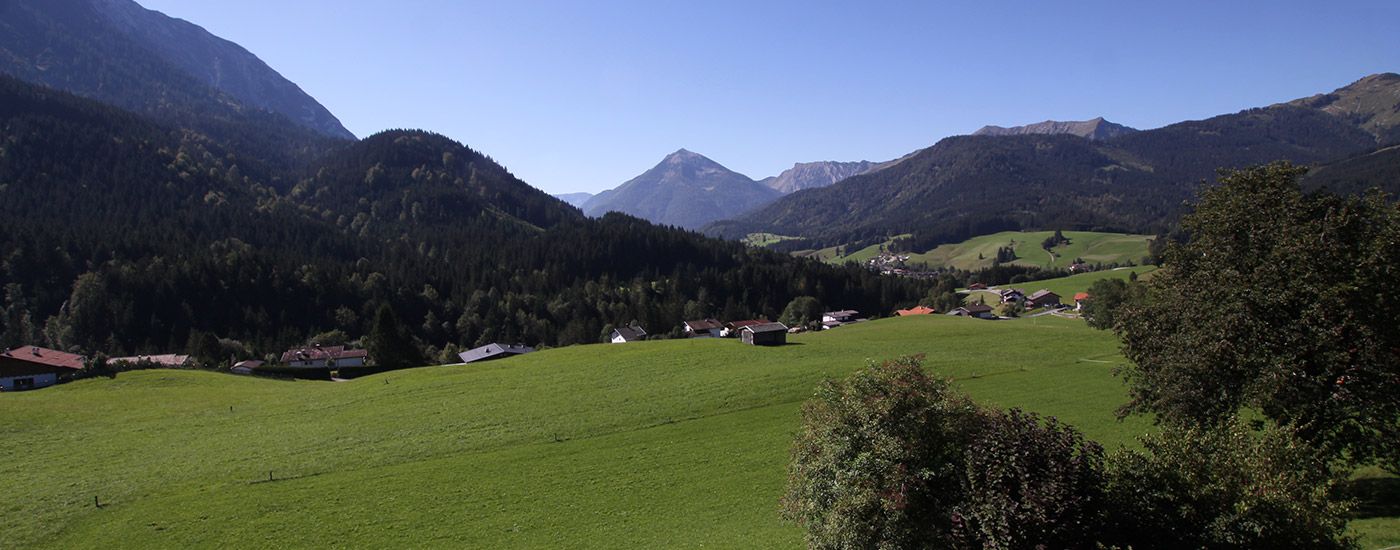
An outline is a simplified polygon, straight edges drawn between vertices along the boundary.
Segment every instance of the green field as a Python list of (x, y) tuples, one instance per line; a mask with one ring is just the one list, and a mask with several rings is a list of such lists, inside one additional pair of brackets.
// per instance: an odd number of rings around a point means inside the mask
[[(1085, 273), (1058, 278), (997, 286), (1000, 288), (1019, 288), (1028, 295), (1042, 289), (1050, 290), (1060, 296), (1062, 303), (1073, 305), (1073, 296), (1079, 292), (1085, 292), (1095, 282), (1105, 279), (1117, 279), (1128, 280), (1131, 273), (1136, 273), (1144, 280), (1151, 279), (1151, 273), (1157, 270), (1156, 266), (1138, 266), (1129, 268), (1122, 268)], [(979, 301), (992, 305), (1001, 303), (996, 290), (982, 292), (970, 292), (964, 299), (964, 303), (975, 303)]]
[(797, 239), (796, 237), (787, 236), (770, 233), (749, 233), (743, 240), (744, 243), (751, 246), (764, 247), (781, 241)]
[(980, 236), (955, 244), (945, 244), (925, 253), (912, 255), (910, 261), (936, 267), (946, 266), (967, 270), (973, 270), (992, 266), (998, 247), (1012, 246), (1018, 258), (1012, 264), (1045, 267), (1068, 267), (1077, 258), (1091, 264), (1138, 263), (1148, 254), (1148, 243), (1154, 236), (1110, 233), (1067, 231), (1062, 233), (1072, 242), (1053, 248), (1054, 256), (1041, 247), (1041, 243), (1053, 235), (1053, 231), (1021, 232), (1012, 231)]
[[(192, 371), (144, 371), (0, 397), (0, 473), (4, 480), (4, 547), (373, 546), (418, 547), (801, 547), (801, 532), (777, 517), (789, 442), (799, 425), (799, 405), (823, 378), (844, 376), (869, 359), (924, 352), (930, 370), (950, 378), (984, 404), (1025, 408), (1059, 417), (1113, 448), (1152, 428), (1145, 418), (1116, 421), (1111, 411), (1126, 398), (1120, 382), (1109, 370), (1121, 360), (1112, 334), (1088, 329), (1081, 322), (1055, 318), (992, 322), (939, 316), (887, 319), (795, 336), (782, 348), (753, 348), (731, 340), (664, 341), (562, 348), (486, 364), (413, 369), (341, 383), (276, 381)], [(1395, 539), (1396, 517), (1381, 517), (1354, 523), (1371, 548)]]

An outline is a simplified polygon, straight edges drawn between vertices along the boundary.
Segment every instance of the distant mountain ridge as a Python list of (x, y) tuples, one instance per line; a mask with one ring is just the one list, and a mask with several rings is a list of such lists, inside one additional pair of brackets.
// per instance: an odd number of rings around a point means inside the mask
[(985, 126), (971, 134), (979, 136), (1040, 135), (1068, 134), (1098, 141), (1110, 139), (1120, 136), (1138, 132), (1136, 129), (1110, 122), (1101, 117), (1085, 121), (1058, 121), (1050, 120), (1028, 125), (1011, 127)]
[(577, 208), (581, 208), (586, 202), (594, 196), (592, 193), (582, 192), (575, 193), (554, 194), (553, 196)]
[(727, 168), (704, 156), (681, 148), (666, 157), (653, 168), (614, 189), (599, 193), (588, 200), (582, 208), (585, 213), (595, 217), (614, 211), (632, 215), (657, 223), (693, 229), (714, 221), (732, 217), (766, 204), (779, 197), (781, 193)]
[(736, 239), (757, 231), (802, 238), (778, 245), (791, 250), (882, 241), (892, 235), (914, 234), (903, 246), (918, 250), (997, 231), (1031, 229), (1070, 229), (1144, 233), (1162, 230), (1172, 223), (1203, 181), (1213, 180), (1219, 168), (1238, 168), (1281, 160), (1308, 165), (1331, 164), (1318, 184), (1356, 187), (1366, 174), (1383, 174), (1394, 152), (1367, 156), (1371, 152), (1400, 143), (1400, 75), (1372, 75), (1333, 92), (1284, 103), (1097, 140), (1066, 134), (977, 135), (948, 137), (884, 170), (858, 175), (828, 187), (790, 195), (740, 217), (706, 226), (704, 232)]
[(144, 8), (130, 0), (6, 0), (0, 3), (0, 71), (31, 82), (63, 90), (139, 112), (169, 116), (173, 105), (180, 111), (196, 110), (233, 116), (250, 109), (281, 115), (294, 124), (326, 136), (341, 139), (355, 138), (327, 109), (243, 47), (213, 35), (196, 25)]
[(850, 177), (879, 169), (888, 163), (876, 163), (868, 161), (848, 162), (823, 161), (819, 162), (797, 163), (777, 176), (761, 179), (761, 183), (784, 194), (788, 194), (805, 189), (825, 187)]

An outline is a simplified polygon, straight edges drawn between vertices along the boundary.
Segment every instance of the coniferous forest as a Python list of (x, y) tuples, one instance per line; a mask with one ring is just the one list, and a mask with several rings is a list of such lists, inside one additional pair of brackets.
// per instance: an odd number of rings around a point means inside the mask
[[(267, 114), (200, 132), (8, 78), (0, 80), (0, 262), (0, 344), (12, 346), (28, 343), (109, 355), (202, 349), (206, 356), (262, 357), (327, 333), (355, 340), (369, 334), (378, 307), (388, 303), (430, 360), (492, 341), (552, 346), (597, 342), (614, 326), (636, 322), (655, 335), (669, 335), (685, 318), (777, 318), (792, 298), (811, 295), (825, 305), (877, 313), (914, 303), (927, 294), (929, 283), (880, 276), (856, 267), (832, 267), (615, 214), (595, 219), (525, 184), (487, 156), (437, 134), (408, 130), (387, 131), (355, 142), (314, 135)], [(257, 142), (290, 143), (294, 154), (261, 155), (236, 145)]]

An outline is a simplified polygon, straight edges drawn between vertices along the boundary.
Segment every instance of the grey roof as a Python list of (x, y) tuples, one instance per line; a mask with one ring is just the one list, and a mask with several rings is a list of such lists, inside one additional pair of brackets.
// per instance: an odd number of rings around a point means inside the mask
[(836, 311), (826, 312), (824, 315), (835, 317), (851, 317), (855, 316), (859, 314), (859, 312), (855, 310), (842, 310)]
[(641, 326), (632, 326), (616, 327), (615, 332), (627, 341), (640, 340), (648, 334)]
[(694, 321), (685, 321), (684, 324), (693, 331), (703, 331), (714, 330), (723, 328), (723, 323), (717, 320), (710, 318), (712, 319), (706, 319)]
[(1058, 297), (1059, 295), (1046, 289), (1042, 289), (1034, 293), (1028, 297), (1032, 300), (1037, 300), (1043, 297), (1052, 295)]
[(492, 343), (460, 353), (459, 356), (463, 363), (469, 363), (489, 359), (517, 355), (534, 352), (536, 349), (522, 345), (503, 345), (496, 343)]
[(751, 331), (755, 333), (780, 332), (786, 332), (789, 328), (785, 325), (778, 322), (772, 322), (744, 327), (744, 330)]
[(969, 313), (978, 313), (991, 312), (993, 308), (984, 304), (973, 304), (958, 308)]

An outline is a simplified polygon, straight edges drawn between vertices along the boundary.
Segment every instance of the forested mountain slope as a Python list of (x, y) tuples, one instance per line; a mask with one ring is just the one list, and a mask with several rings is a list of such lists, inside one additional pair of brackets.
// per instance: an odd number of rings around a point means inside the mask
[(808, 294), (834, 306), (876, 311), (915, 301), (927, 290), (919, 283), (877, 276), (860, 269), (825, 266), (616, 215), (587, 220), (575, 209), (525, 184), (490, 159), (450, 139), (422, 131), (392, 131), (339, 145), (308, 164), (262, 161), (220, 140), (57, 91), (0, 77), (0, 263), (0, 344), (43, 342), (63, 349), (118, 354), (183, 350), (217, 336), (222, 349), (264, 355), (334, 329), (356, 339), (368, 332), (375, 309), (388, 303), (427, 351), (447, 351), (492, 341), (555, 345), (597, 341), (608, 326), (636, 321), (662, 335), (688, 317), (777, 315), (791, 298)]
[(1358, 155), (1396, 143), (1400, 118), (1388, 114), (1400, 109), (1400, 75), (1374, 75), (1324, 96), (1097, 140), (1065, 135), (953, 136), (887, 169), (848, 179), (830, 187), (799, 192), (733, 220), (710, 224), (705, 232), (735, 238), (759, 231), (807, 238), (782, 242), (782, 246), (795, 249), (859, 243), (906, 233), (915, 235), (909, 245), (918, 250), (998, 230), (1055, 228), (1146, 233), (1161, 230), (1180, 214), (1182, 202), (1191, 197), (1202, 181), (1212, 179), (1219, 168), (1241, 167), (1286, 159), (1301, 164), (1321, 164)]

